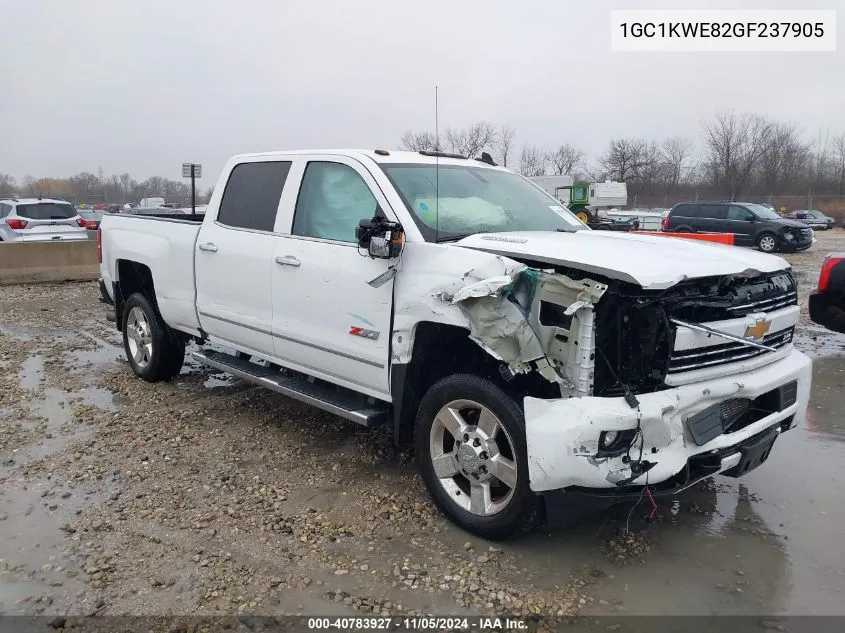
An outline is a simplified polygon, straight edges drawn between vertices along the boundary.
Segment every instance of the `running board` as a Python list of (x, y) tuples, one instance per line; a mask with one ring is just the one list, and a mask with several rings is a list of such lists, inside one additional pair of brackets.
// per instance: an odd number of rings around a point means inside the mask
[(321, 382), (312, 382), (305, 378), (286, 376), (278, 371), (226, 353), (209, 350), (192, 351), (192, 357), (199, 362), (216, 369), (264, 387), (367, 427), (377, 426), (390, 418), (390, 405), (339, 387)]

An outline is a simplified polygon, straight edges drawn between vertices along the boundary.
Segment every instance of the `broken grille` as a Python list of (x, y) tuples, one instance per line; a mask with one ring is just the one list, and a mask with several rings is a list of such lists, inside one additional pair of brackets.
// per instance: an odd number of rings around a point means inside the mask
[[(724, 344), (678, 351), (673, 352), (669, 367), (669, 373), (679, 373), (731, 363), (752, 358), (769, 353), (767, 350), (751, 347), (735, 341)], [(792, 341), (794, 328), (789, 328), (766, 336), (761, 342), (765, 345), (776, 348), (783, 347)]]

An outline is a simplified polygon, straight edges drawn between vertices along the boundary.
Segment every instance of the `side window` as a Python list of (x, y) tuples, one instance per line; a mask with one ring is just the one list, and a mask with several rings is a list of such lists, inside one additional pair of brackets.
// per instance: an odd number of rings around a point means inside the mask
[(683, 204), (678, 207), (678, 209), (672, 214), (680, 217), (684, 217), (691, 218), (698, 217), (698, 205), (692, 204)]
[(746, 209), (742, 207), (734, 205), (731, 205), (728, 209), (727, 215), (727, 219), (731, 220), (742, 221), (750, 221), (752, 218), (752, 214)]
[(305, 171), (295, 210), (292, 233), (296, 235), (348, 242), (356, 242), (355, 232), (360, 220), (374, 217), (378, 205), (368, 185), (354, 169), (341, 163), (323, 162), (309, 162)]
[(711, 219), (725, 219), (727, 215), (727, 205), (717, 204), (709, 204), (705, 205), (700, 205), (701, 212), (698, 216)]
[(289, 162), (265, 162), (241, 163), (232, 170), (225, 188), (217, 217), (218, 222), (231, 227), (267, 231), (273, 230), (282, 190), (291, 165)]
[(9, 213), (11, 209), (10, 205), (0, 203), (0, 218), (2, 218), (6, 217)]

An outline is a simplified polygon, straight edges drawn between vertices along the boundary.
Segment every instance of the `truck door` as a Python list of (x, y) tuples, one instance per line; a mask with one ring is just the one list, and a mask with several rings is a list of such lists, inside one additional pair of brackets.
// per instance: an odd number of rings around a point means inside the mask
[(274, 231), (281, 196), (291, 165), (290, 161), (256, 161), (236, 164), (230, 173), (215, 217), (206, 217), (197, 238), (195, 258), (198, 315), (201, 326), (213, 342), (232, 344), (267, 356), (273, 353), (271, 278), (274, 269), (273, 256), (277, 238)]
[(360, 220), (372, 218), (379, 208), (388, 219), (395, 220), (393, 212), (370, 173), (356, 160), (338, 156), (304, 158), (298, 170), (302, 172), (298, 196), (289, 209), (290, 234), (277, 240), (272, 274), (273, 327), (276, 356), (314, 375), (389, 401), (388, 370), (393, 281), (374, 288), (367, 283), (385, 272), (390, 264), (387, 260), (371, 258), (357, 247), (355, 230)]

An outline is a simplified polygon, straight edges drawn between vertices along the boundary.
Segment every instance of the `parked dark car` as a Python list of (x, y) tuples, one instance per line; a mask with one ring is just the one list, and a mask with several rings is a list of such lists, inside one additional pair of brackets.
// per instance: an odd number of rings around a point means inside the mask
[(813, 230), (805, 224), (798, 221), (784, 218), (768, 208), (758, 204), (730, 202), (688, 202), (675, 205), (663, 221), (663, 231), (678, 232), (734, 233), (736, 246), (756, 246), (761, 250), (768, 253), (779, 251), (795, 252), (808, 249), (814, 241)]
[(828, 216), (817, 210), (798, 210), (785, 215), (784, 217), (797, 220), (815, 229), (826, 230), (832, 229), (835, 225), (835, 219)]
[(845, 252), (828, 255), (825, 259), (819, 277), (818, 288), (810, 295), (809, 306), (811, 319), (815, 322), (837, 332), (845, 333)]

